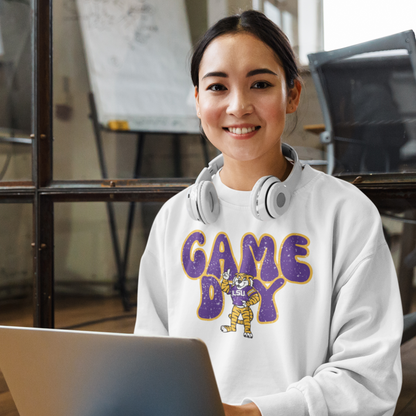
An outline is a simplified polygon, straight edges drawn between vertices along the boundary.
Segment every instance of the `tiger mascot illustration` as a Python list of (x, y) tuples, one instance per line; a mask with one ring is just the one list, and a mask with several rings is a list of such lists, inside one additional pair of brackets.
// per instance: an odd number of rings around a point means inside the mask
[[(251, 331), (251, 322), (253, 319), (253, 313), (250, 307), (260, 301), (260, 296), (256, 289), (252, 287), (253, 281), (253, 277), (244, 273), (236, 273), (232, 281), (230, 281), (230, 270), (222, 274), (222, 277), (220, 282), (222, 291), (230, 295), (232, 299), (233, 305), (232, 312), (229, 316), (232, 324), (220, 326), (221, 331), (225, 333), (230, 332), (235, 332), (237, 323), (243, 325), (244, 325), (244, 337), (253, 338), (253, 335)], [(241, 314), (242, 320), (238, 318)]]

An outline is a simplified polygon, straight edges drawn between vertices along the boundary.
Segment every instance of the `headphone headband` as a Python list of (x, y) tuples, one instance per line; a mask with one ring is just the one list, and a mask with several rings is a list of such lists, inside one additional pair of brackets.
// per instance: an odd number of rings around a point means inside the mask
[[(204, 180), (212, 180), (212, 177), (223, 167), (224, 163), (223, 154), (219, 154), (219, 155), (209, 162), (208, 167), (203, 168), (203, 169), (198, 176), (195, 183), (198, 183)], [(294, 162), (294, 167), (298, 165), (299, 159), (296, 151), (292, 147), (285, 143), (282, 143), (282, 152), (284, 156), (290, 159)], [(293, 179), (294, 175), (293, 168), (285, 182), (290, 183)]]
[[(259, 179), (253, 188), (250, 202), (252, 214), (259, 220), (267, 220), (276, 218), (284, 213), (288, 208), (293, 193), (301, 177), (302, 167), (297, 154), (293, 148), (285, 143), (282, 143), (282, 152), (285, 157), (293, 161), (293, 167), (287, 179), (282, 182), (277, 178), (273, 176), (264, 177)], [(195, 220), (208, 224), (215, 222), (219, 215), (219, 203), (217, 194), (214, 186), (212, 182), (212, 178), (224, 165), (223, 155), (221, 153), (209, 163), (208, 167), (204, 168), (198, 176), (195, 183), (188, 189), (187, 198), (187, 209), (190, 216)]]
[(282, 143), (282, 152), (285, 157), (291, 159), (293, 162), (293, 166), (291, 171), (289, 175), (284, 182), (291, 191), (293, 193), (299, 181), (302, 170), (302, 165), (299, 160), (298, 154), (292, 147), (285, 143)]
[(210, 162), (209, 163), (208, 167), (205, 167), (200, 173), (197, 178), (195, 183), (197, 184), (201, 182), (202, 181), (211, 181), (213, 176), (223, 167), (224, 163), (223, 154), (220, 154), (216, 157)]

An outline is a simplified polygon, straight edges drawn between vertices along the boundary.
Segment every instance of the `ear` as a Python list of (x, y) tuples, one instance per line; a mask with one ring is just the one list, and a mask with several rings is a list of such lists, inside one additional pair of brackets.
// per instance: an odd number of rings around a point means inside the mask
[(195, 86), (195, 93), (194, 91), (195, 101), (196, 109), (198, 118), (201, 118), (200, 114), (199, 99), (199, 95), (198, 88), (199, 87)]
[(301, 95), (302, 85), (299, 80), (295, 79), (293, 84), (295, 84), (293, 88), (289, 90), (287, 103), (286, 110), (286, 114), (294, 113), (297, 109), (299, 105), (300, 97)]

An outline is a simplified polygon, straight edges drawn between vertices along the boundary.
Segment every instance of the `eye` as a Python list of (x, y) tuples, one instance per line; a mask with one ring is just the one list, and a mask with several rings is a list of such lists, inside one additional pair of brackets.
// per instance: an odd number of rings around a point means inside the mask
[(217, 91), (222, 91), (226, 90), (225, 86), (224, 86), (221, 84), (212, 84), (214, 85), (210, 85), (207, 89), (208, 90), (216, 92)]
[(256, 81), (252, 86), (252, 88), (257, 89), (265, 89), (271, 86), (271, 84), (269, 82), (265, 81)]

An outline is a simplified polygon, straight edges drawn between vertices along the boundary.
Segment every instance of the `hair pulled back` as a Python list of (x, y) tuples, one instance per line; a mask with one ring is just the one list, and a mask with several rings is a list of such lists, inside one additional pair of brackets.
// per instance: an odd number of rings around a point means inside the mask
[(294, 87), (294, 80), (300, 77), (295, 55), (288, 39), (281, 29), (262, 13), (254, 10), (247, 10), (240, 14), (227, 17), (220, 20), (210, 28), (195, 46), (191, 61), (191, 77), (194, 86), (199, 87), (199, 72), (200, 64), (206, 49), (213, 40), (222, 35), (229, 35), (241, 33), (249, 33), (255, 36), (267, 45), (273, 50), (281, 64), (285, 73), (287, 88), (290, 89)]

